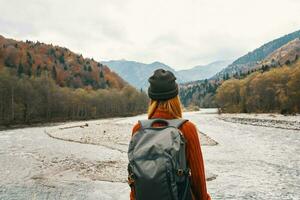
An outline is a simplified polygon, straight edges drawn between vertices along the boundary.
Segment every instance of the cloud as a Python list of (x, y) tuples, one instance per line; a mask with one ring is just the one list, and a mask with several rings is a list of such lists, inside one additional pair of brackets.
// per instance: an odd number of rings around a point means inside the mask
[(178, 68), (208, 63), (220, 59), (231, 59), (236, 58), (256, 48), (264, 43), (291, 32), (300, 29), (300, 15), (299, 11), (300, 1), (294, 0), (283, 1), (279, 0), (228, 0), (224, 1), (220, 0), (153, 0), (149, 1), (145, 0), (59, 0), (29, 0), (25, 1), (13, 0), (0, 0), (1, 11), (0, 22), (0, 33), (7, 37), (24, 40), (28, 39), (41, 41), (67, 47), (88, 57), (93, 57), (98, 60), (108, 60), (124, 58), (128, 60), (134, 60), (149, 63), (157, 60)]

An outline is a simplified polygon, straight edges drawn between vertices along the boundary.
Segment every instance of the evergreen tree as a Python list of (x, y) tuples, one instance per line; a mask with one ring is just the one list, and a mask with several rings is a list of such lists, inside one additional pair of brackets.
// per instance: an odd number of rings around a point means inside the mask
[(18, 68), (17, 72), (19, 77), (21, 77), (24, 72), (24, 69), (22, 64), (20, 62)]
[(5, 66), (9, 67), (13, 67), (11, 68), (15, 67), (12, 61), (9, 57), (7, 57), (4, 62)]
[(32, 67), (33, 63), (34, 63), (33, 58), (30, 53), (30, 52), (27, 51), (27, 61), (30, 68)]
[(56, 80), (57, 78), (57, 73), (56, 68), (54, 65), (52, 68), (51, 74), (53, 79)]
[(55, 49), (53, 48), (52, 47), (49, 51), (49, 55), (56, 57), (55, 56)]
[(36, 71), (36, 76), (39, 77), (41, 76), (41, 67), (42, 66), (38, 65)]
[(62, 64), (65, 64), (64, 54), (62, 53), (59, 58), (59, 62)]
[(99, 74), (100, 79), (101, 78), (104, 78), (104, 75), (102, 69)]
[(30, 66), (27, 71), (27, 74), (30, 78), (32, 75), (32, 68)]

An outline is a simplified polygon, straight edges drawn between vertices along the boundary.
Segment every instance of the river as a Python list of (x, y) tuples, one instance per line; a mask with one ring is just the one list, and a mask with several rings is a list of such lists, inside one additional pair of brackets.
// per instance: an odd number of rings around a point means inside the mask
[[(120, 169), (124, 167), (127, 161), (125, 153), (117, 149), (112, 149), (102, 145), (84, 144), (76, 142), (61, 140), (49, 137), (45, 132), (57, 129), (56, 126), (49, 126), (0, 131), (0, 199), (95, 199), (108, 200), (112, 199), (121, 200), (128, 199), (129, 189), (125, 182), (116, 178), (123, 175)], [(205, 166), (208, 171), (216, 175), (216, 179), (207, 182), (208, 190), (213, 199), (249, 199), (296, 200), (300, 199), (300, 131), (282, 128), (250, 125), (222, 119), (219, 115), (201, 111), (184, 113), (184, 117), (189, 119), (196, 124), (199, 130), (218, 142), (217, 146), (202, 146), (202, 150), (205, 161)], [(140, 118), (145, 118), (145, 114), (137, 117), (120, 118), (116, 121), (120, 124), (125, 123), (130, 126)], [(112, 119), (81, 122), (73, 122), (57, 125), (62, 126), (87, 123), (95, 124), (112, 122)], [(299, 115), (294, 118), (299, 121)], [(98, 172), (103, 175), (97, 177)], [(280, 119), (286, 119), (281, 115)], [(226, 118), (231, 118), (230, 114)]]

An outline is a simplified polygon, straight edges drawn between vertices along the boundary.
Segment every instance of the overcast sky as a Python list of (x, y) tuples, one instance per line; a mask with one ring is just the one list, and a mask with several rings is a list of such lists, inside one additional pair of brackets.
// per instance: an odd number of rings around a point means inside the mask
[(81, 53), (86, 57), (92, 57), (98, 61), (122, 59), (139, 61), (149, 63), (156, 61), (160, 61), (177, 69), (182, 69), (219, 60), (230, 59), (235, 59), (267, 42), (283, 35), (300, 29), (300, 0), (79, 0), (0, 0), (1, 13), (0, 18), (0, 34), (6, 37), (22, 40), (26, 39), (64, 46), (77, 53)]

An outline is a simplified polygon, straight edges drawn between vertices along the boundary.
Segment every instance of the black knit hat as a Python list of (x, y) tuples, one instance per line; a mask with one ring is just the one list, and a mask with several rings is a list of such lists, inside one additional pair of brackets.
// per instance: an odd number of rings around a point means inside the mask
[(158, 69), (156, 70), (155, 70), (153, 75), (148, 79), (150, 85), (148, 89), (148, 95), (151, 99), (156, 100), (167, 100), (172, 98), (178, 95), (178, 86), (176, 82), (175, 83), (176, 78), (173, 73), (167, 70), (162, 69)]

